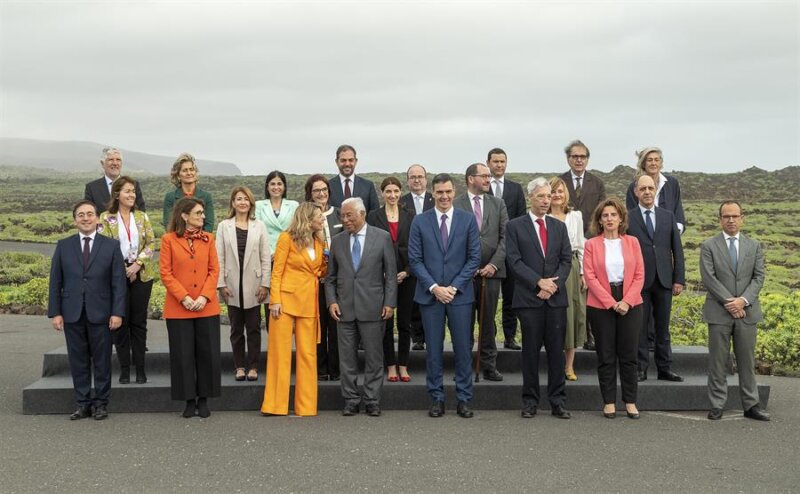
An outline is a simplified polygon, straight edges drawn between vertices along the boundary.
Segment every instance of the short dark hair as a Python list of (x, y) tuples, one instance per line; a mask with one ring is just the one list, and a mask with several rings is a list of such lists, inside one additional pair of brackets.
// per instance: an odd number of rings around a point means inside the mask
[(284, 190), (282, 196), (283, 200), (287, 197), (288, 183), (285, 175), (281, 171), (275, 170), (266, 175), (264, 190), (265, 196), (265, 200), (270, 198), (268, 187), (269, 182), (276, 178), (280, 178), (284, 185)]
[(330, 197), (330, 186), (328, 180), (324, 175), (320, 174), (314, 174), (309, 177), (306, 181), (304, 186), (305, 192), (305, 201), (309, 202), (313, 200), (313, 196), (312, 191), (314, 183), (320, 181), (324, 182), (328, 189), (328, 193)]
[(453, 183), (453, 181), (451, 177), (448, 173), (441, 173), (436, 175), (435, 175), (432, 181), (432, 186), (435, 186), (437, 184), (449, 182)]
[(726, 201), (722, 202), (719, 208), (718, 216), (721, 217), (722, 215), (722, 208), (727, 205), (737, 205), (739, 209), (741, 215), (745, 214), (741, 205), (738, 201), (734, 200), (724, 200)]
[(195, 197), (183, 197), (175, 203), (171, 215), (171, 217), (167, 226), (167, 232), (175, 232), (179, 237), (183, 236), (186, 230), (186, 223), (180, 214), (184, 213), (188, 214), (198, 205), (205, 207), (204, 201)]
[(507, 156), (506, 152), (502, 149), (498, 147), (497, 147), (488, 151), (487, 156), (487, 164), (491, 159), (492, 155), (497, 154), (501, 154), (507, 157)]
[(477, 174), (478, 168), (480, 166), (486, 166), (485, 164), (481, 163), (474, 163), (470, 165), (469, 165), (465, 173), (465, 182), (468, 183), (469, 181), (469, 177), (473, 176)]
[(354, 158), (357, 158), (357, 154), (356, 151), (353, 146), (346, 144), (342, 144), (337, 148), (336, 153), (336, 159), (337, 161), (340, 155), (340, 154), (346, 151), (352, 151), (354, 155)]
[(95, 211), (95, 215), (99, 214), (98, 213), (97, 207), (92, 201), (86, 200), (82, 200), (78, 202), (73, 206), (72, 215), (73, 213), (73, 219), (75, 219), (77, 214), (77, 211), (81, 206), (86, 205), (91, 205)]

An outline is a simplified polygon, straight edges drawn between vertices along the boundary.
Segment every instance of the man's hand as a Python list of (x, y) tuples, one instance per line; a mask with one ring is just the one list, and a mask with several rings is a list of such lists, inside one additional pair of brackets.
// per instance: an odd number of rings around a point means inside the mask
[(257, 300), (259, 303), (263, 303), (268, 298), (269, 294), (269, 289), (270, 288), (261, 286), (257, 289), (256, 296)]
[(114, 331), (121, 327), (122, 323), (122, 318), (118, 316), (111, 316), (109, 320), (109, 327), (111, 331)]
[(540, 279), (537, 285), (540, 289), (547, 292), (551, 295), (555, 294), (558, 288), (555, 282), (559, 277), (553, 277), (551, 278), (544, 278)]
[(727, 302), (724, 306), (729, 313), (735, 317), (738, 312), (744, 312), (744, 308), (746, 304), (744, 299), (741, 297), (736, 297), (732, 298), (728, 298)]
[(338, 303), (332, 303), (329, 307), (328, 309), (331, 316), (336, 322), (340, 321), (341, 313)]
[(677, 296), (681, 294), (684, 288), (684, 285), (678, 283), (674, 283), (672, 287), (672, 294), (673, 296)]
[(537, 294), (538, 295), (536, 296), (542, 300), (547, 300), (552, 297), (552, 294), (549, 292), (542, 290)]
[(383, 320), (387, 320), (392, 318), (394, 314), (394, 310), (393, 308), (388, 306), (384, 306), (382, 309), (382, 318)]
[(63, 316), (59, 315), (56, 315), (52, 320), (52, 324), (53, 328), (57, 331), (63, 331), (64, 327), (64, 321)]
[(492, 264), (488, 264), (478, 271), (478, 275), (482, 277), (493, 277), (496, 273), (497, 270)]
[(438, 286), (432, 289), (432, 293), (439, 302), (445, 304), (452, 302), (456, 293), (456, 289), (452, 287), (444, 287)]

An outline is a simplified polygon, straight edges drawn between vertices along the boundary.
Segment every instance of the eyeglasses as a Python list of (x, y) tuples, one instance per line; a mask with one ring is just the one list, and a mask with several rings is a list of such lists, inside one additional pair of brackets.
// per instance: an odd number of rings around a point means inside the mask
[(588, 155), (570, 155), (569, 158), (575, 160), (584, 160), (588, 159)]
[(424, 175), (414, 175), (407, 178), (410, 180), (423, 180), (427, 177)]
[(491, 178), (491, 175), (489, 174), (473, 174), (472, 177), (477, 177), (486, 179)]
[(313, 194), (317, 194), (328, 193), (328, 189), (326, 188), (322, 188), (318, 189), (312, 189), (311, 192)]
[(194, 211), (190, 213), (190, 215), (198, 217), (206, 215), (204, 211)]
[(75, 215), (76, 218), (80, 219), (89, 218), (93, 218), (97, 216), (95, 212), (91, 211), (85, 213), (81, 212), (80, 212)]

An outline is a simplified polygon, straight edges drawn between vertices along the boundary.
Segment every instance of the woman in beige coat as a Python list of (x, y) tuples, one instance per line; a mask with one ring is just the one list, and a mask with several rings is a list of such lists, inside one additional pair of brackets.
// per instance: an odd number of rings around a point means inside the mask
[[(241, 186), (232, 190), (228, 218), (219, 223), (216, 236), (216, 246), (220, 268), (218, 287), (220, 298), (227, 303), (231, 329), (230, 338), (232, 347), (235, 370), (235, 380), (257, 381), (261, 341), (260, 328), (260, 304), (268, 300), (271, 271), (271, 257), (268, 234), (263, 223), (255, 219), (255, 199), (249, 188)], [(245, 342), (247, 351), (245, 355)]]

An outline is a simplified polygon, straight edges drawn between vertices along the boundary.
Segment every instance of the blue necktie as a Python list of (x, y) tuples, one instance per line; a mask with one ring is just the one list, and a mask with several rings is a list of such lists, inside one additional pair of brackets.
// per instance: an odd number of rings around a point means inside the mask
[(654, 226), (651, 219), (651, 215), (650, 217), (652, 211), (646, 209), (645, 214), (645, 220), (647, 233), (651, 240), (654, 238)]
[(352, 258), (354, 271), (357, 271), (359, 267), (361, 259), (361, 248), (359, 240), (359, 234), (354, 235), (354, 240), (352, 248)]
[(738, 253), (736, 249), (736, 244), (735, 246), (736, 238), (731, 236), (729, 239), (729, 245), (728, 249), (731, 260), (734, 273), (736, 273), (737, 269), (738, 259)]

